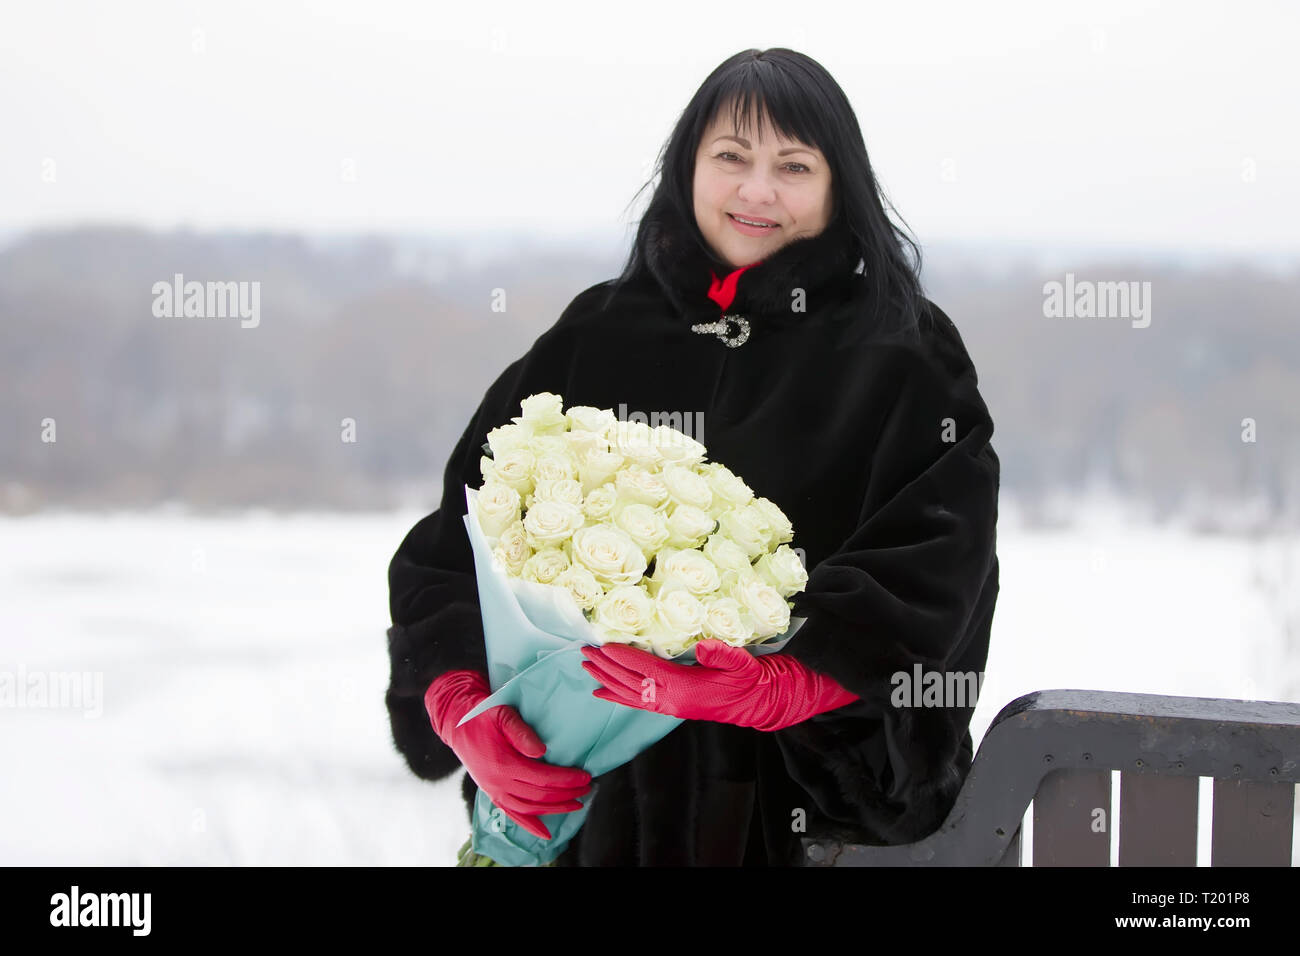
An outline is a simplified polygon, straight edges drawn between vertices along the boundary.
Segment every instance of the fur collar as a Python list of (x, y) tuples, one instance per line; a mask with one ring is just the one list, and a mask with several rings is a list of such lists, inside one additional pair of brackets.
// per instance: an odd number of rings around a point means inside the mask
[[(853, 254), (849, 235), (838, 217), (817, 235), (794, 240), (756, 264), (742, 270), (735, 283), (735, 298), (725, 311), (708, 295), (714, 278), (725, 280), (737, 268), (718, 259), (707, 246), (694, 220), (686, 226), (674, 212), (666, 211), (648, 218), (645, 261), (648, 270), (680, 313), (694, 320), (715, 320), (725, 313), (759, 319), (761, 325), (796, 323), (803, 317), (838, 302), (847, 291), (860, 260)], [(792, 293), (797, 287), (805, 290), (803, 313), (792, 310)]]

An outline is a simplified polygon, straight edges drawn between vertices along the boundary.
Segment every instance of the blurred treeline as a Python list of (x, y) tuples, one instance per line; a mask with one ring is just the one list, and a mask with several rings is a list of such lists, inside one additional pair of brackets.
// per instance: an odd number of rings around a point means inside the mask
[[(21, 234), (0, 249), (0, 510), (18, 513), (53, 507), (145, 507), (174, 501), (200, 509), (233, 507), (377, 509), (406, 505), (436, 506), (446, 457), (488, 384), (548, 326), (577, 292), (618, 272), (626, 243), (559, 244), (541, 240), (491, 248), (456, 240), (376, 236), (327, 241), (294, 235), (159, 233), (133, 228), (87, 228)], [(1032, 515), (1085, 482), (1102, 481), (1161, 515), (1188, 514), (1205, 528), (1292, 520), (1300, 506), (1300, 341), (1295, 325), (1300, 273), (1229, 263), (1080, 258), (1046, 266), (1029, 259), (1008, 265), (972, 246), (926, 247), (923, 276), (927, 293), (956, 321), (979, 371), (981, 390), (994, 416), (1004, 486)], [(1063, 280), (1067, 268), (1078, 280), (1151, 282), (1152, 318), (1147, 329), (1118, 318), (1050, 319), (1043, 316), (1043, 283)], [(161, 318), (153, 316), (153, 285), (177, 273), (189, 281), (260, 281), (260, 321), (245, 329), (238, 318)], [(1255, 442), (1243, 442), (1243, 419), (1254, 419)], [(506, 312), (492, 310), (496, 289), (506, 290)], [(345, 441), (345, 418), (354, 421), (354, 441)]]

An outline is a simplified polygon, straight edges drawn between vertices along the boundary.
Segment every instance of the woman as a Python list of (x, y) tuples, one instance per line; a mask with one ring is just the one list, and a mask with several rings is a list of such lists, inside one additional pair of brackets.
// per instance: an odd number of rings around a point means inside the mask
[[(688, 104), (659, 159), (660, 179), (622, 276), (586, 289), (490, 388), (448, 461), (442, 506), (413, 527), (390, 564), (392, 680), (387, 697), (395, 743), (416, 775), (437, 780), (466, 765), (465, 796), (471, 806), (479, 784), (513, 819), (546, 836), (537, 815), (570, 810), (595, 785), (586, 822), (556, 865), (787, 865), (801, 862), (801, 838), (828, 835), (876, 845), (915, 841), (940, 826), (970, 768), (973, 696), (920, 707), (900, 683), (933, 673), (975, 676), (984, 667), (999, 580), (995, 542), (1000, 463), (990, 443), (993, 428), (971, 361), (952, 322), (924, 296), (880, 197), (855, 115), (841, 89), (817, 62), (788, 49), (739, 53), (716, 68)], [(464, 485), (478, 486), (486, 432), (518, 414), (522, 397), (545, 391), (561, 394), (565, 403), (645, 413), (651, 423), (700, 421), (710, 460), (724, 463), (789, 515), (810, 576), (791, 613), (808, 620), (761, 672), (724, 653), (692, 669), (690, 691), (650, 705), (687, 719), (630, 763), (597, 778), (538, 759), (544, 749), (511, 708), (494, 708), (457, 730), (456, 721), (489, 691), (471, 550), (463, 527)], [(643, 651), (621, 647), (616, 654), (591, 653), (589, 670), (610, 694), (655, 666)]]

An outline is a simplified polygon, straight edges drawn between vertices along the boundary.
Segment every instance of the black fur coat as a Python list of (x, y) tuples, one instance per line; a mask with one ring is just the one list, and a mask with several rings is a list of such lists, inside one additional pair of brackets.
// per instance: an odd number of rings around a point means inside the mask
[[(519, 414), (521, 398), (542, 391), (559, 393), (565, 403), (638, 412), (681, 428), (701, 422), (709, 459), (726, 465), (790, 516), (810, 577), (792, 613), (809, 618), (784, 651), (860, 695), (855, 703), (774, 733), (703, 721), (686, 721), (631, 762), (599, 777), (586, 822), (557, 865), (784, 865), (800, 863), (800, 837), (834, 833), (862, 843), (914, 842), (942, 824), (970, 768), (972, 699), (935, 706), (894, 706), (895, 674), (983, 671), (998, 588), (996, 529), (1000, 466), (990, 440), (994, 428), (966, 350), (952, 321), (930, 302), (920, 341), (878, 340), (863, 306), (867, 278), (857, 272), (838, 226), (790, 244), (740, 275), (729, 313), (745, 316), (750, 334), (737, 346), (742, 323), (731, 319), (720, 332), (692, 331), (693, 325), (718, 321), (721, 307), (708, 296), (711, 270), (726, 275), (689, 230), (666, 222), (655, 230), (646, 274), (621, 288), (603, 282), (577, 295), (556, 322), (491, 385), (447, 462), (441, 506), (414, 525), (389, 565), (391, 682), (386, 698), (395, 744), (415, 775), (436, 781), (460, 769), (459, 761), (432, 731), (422, 700), (428, 684), (445, 670), (486, 667), (472, 554), (462, 521), (465, 485), (480, 486), (479, 460), (488, 431)], [(477, 785), (465, 774), (464, 796), (471, 807)], [(803, 290), (805, 311), (791, 310), (795, 289)]]

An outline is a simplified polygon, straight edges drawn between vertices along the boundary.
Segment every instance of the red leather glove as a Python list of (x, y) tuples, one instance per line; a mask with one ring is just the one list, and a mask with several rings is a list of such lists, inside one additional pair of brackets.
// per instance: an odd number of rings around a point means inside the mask
[(760, 656), (718, 640), (708, 639), (695, 644), (697, 666), (666, 660), (627, 644), (611, 643), (583, 647), (583, 669), (605, 686), (592, 693), (597, 698), (687, 719), (716, 721), (772, 732), (860, 699), (828, 676), (812, 670), (787, 654), (777, 653)]
[(491, 693), (486, 676), (474, 670), (457, 670), (442, 675), (432, 682), (425, 694), (425, 703), (434, 731), (453, 750), (475, 782), (507, 816), (530, 833), (548, 840), (552, 835), (537, 817), (544, 814), (571, 812), (582, 808), (577, 798), (590, 791), (591, 774), (580, 768), (554, 766), (539, 759), (547, 748), (514, 707), (503, 705), (489, 708), (457, 728), (458, 720)]

